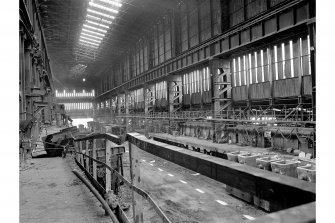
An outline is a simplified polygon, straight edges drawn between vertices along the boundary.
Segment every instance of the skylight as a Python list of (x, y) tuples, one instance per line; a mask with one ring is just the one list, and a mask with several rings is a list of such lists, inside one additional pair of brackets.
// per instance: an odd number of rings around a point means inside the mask
[(89, 5), (95, 8), (101, 9), (107, 11), (112, 12), (116, 14), (118, 13), (118, 10), (112, 9), (98, 4), (91, 2), (89, 2)]
[(95, 14), (105, 17), (112, 19), (116, 18), (115, 17), (101, 12), (95, 10), (89, 9), (87, 11), (92, 13)]
[(90, 42), (90, 41), (85, 40), (81, 39), (78, 41), (85, 43), (97, 46), (99, 46), (99, 44)]
[(80, 33), (83, 34), (80, 36), (85, 36), (96, 39), (100, 40), (104, 39), (103, 38), (88, 34), (84, 32)]
[[(113, 25), (113, 21), (115, 17), (119, 12), (119, 9), (122, 5), (120, 0), (89, 0), (86, 17), (83, 23), (82, 29), (79, 38), (78, 45), (75, 49), (76, 55), (81, 55), (85, 52), (89, 52), (94, 55), (100, 51), (101, 45), (104, 43), (105, 37), (108, 32), (109, 28)], [(94, 56), (91, 58), (93, 59), (96, 57)]]
[(84, 29), (83, 27), (82, 32), (87, 32), (95, 35), (104, 37), (104, 34), (93, 31), (86, 29)]
[(107, 0), (99, 0), (102, 2), (106, 2), (104, 3), (110, 4), (115, 6), (120, 7), (123, 5), (117, 1)]
[(100, 43), (101, 43), (101, 41), (94, 39), (89, 38), (84, 36), (81, 36), (80, 39), (88, 40), (93, 42)]
[(105, 28), (109, 29), (108, 28), (110, 27), (99, 23), (88, 20), (86, 20), (88, 23), (99, 26)]
[(105, 33), (108, 31), (103, 29), (102, 29), (94, 27), (95, 26), (89, 26), (91, 25), (84, 24), (83, 26), (86, 28), (92, 29), (100, 32)]
[(92, 15), (88, 14), (87, 17), (94, 20), (100, 21), (104, 23), (111, 24), (112, 22), (113, 21), (106, 20)]

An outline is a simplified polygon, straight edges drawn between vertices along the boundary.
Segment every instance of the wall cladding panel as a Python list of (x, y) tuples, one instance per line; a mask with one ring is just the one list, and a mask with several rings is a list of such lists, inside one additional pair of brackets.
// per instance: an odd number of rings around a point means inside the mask
[(233, 48), (238, 46), (239, 44), (239, 35), (237, 34), (233, 35), (230, 37), (230, 47)]
[(190, 47), (193, 47), (199, 44), (199, 39), (198, 20), (198, 9), (194, 9), (189, 15), (189, 35)]
[(279, 15), (279, 29), (283, 29), (287, 27), (292, 26), (294, 24), (294, 20), (293, 9), (289, 10), (288, 10), (284, 12)]
[(227, 38), (222, 40), (221, 41), (221, 48), (222, 52), (224, 52), (229, 50), (229, 38)]
[(284, 0), (270, 0), (270, 7), (272, 7), (280, 3), (286, 1)]
[(205, 53), (204, 49), (200, 49), (199, 52), (199, 60), (201, 60), (205, 59)]
[[(168, 72), (173, 72), (177, 69), (182, 69), (186, 66), (192, 65), (200, 60), (202, 60), (221, 52), (226, 52), (237, 47), (242, 44), (252, 41), (258, 38), (262, 38), (265, 35), (274, 34), (277, 30), (277, 19), (281, 29), (285, 29), (293, 26), (293, 14), (301, 19), (298, 20), (304, 20), (308, 14), (308, 4), (300, 3), (294, 6), (294, 10), (298, 10), (293, 13), (293, 9), (284, 11), (285, 4), (279, 5), (284, 9), (280, 10), (285, 13), (278, 13), (275, 15), (269, 15), (261, 22), (247, 26), (251, 29), (245, 29), (248, 27), (243, 25), (242, 29), (240, 29), (233, 33), (230, 33), (226, 36), (222, 36), (222, 38), (218, 38), (214, 41), (209, 42), (209, 45), (199, 46), (199, 49), (193, 52), (188, 52), (182, 55), (178, 58), (173, 58), (172, 65), (171, 67), (169, 63), (164, 63), (159, 69), (155, 69), (144, 75), (146, 81), (151, 81), (152, 79)], [(251, 7), (246, 3), (257, 4), (262, 4), (265, 2), (255, 0), (245, 1), (242, 7), (242, 1), (231, 0), (230, 9), (234, 8), (238, 11), (231, 11), (230, 18), (237, 16), (239, 10), (243, 10), (245, 17), (248, 12), (247, 7)], [(129, 73), (136, 73), (140, 75), (143, 74), (143, 68), (140, 67), (141, 71), (137, 71), (138, 68), (135, 54), (143, 48), (138, 46), (136, 48), (136, 52), (130, 52), (130, 59), (129, 64), (133, 66)], [(120, 78), (118, 78), (114, 87), (124, 84), (123, 86), (112, 91), (118, 91), (126, 88), (130, 86), (134, 88), (137, 84), (141, 84), (139, 80), (129, 82), (129, 84), (120, 83)], [(197, 21), (201, 32), (201, 15), (203, 15), (200, 8), (196, 9), (196, 7), (190, 7), (186, 10), (186, 6), (185, 7), (187, 17), (196, 10), (196, 14), (200, 16)], [(211, 14), (212, 29), (216, 21), (212, 21), (216, 14), (215, 10), (219, 7), (215, 7), (216, 2), (220, 5), (220, 0), (211, 0), (211, 6), (213, 11)], [(308, 63), (304, 62), (308, 60), (308, 56), (305, 56), (305, 60), (303, 60), (304, 73), (307, 73)], [(188, 35), (190, 31), (190, 25), (188, 18), (185, 18), (186, 30)], [(281, 46), (278, 46), (278, 60), (282, 59), (281, 50)], [(280, 62), (279, 67), (279, 78), (282, 78), (282, 65)], [(258, 82), (261, 78), (260, 68), (257, 72)], [(275, 5), (283, 1), (272, 1), (271, 5)], [(287, 50), (285, 45), (285, 56), (287, 59), (289, 50)], [(267, 70), (264, 70), (265, 81), (267, 81)], [(289, 64), (285, 64), (285, 69), (289, 71)], [(267, 59), (265, 54), (264, 57), (264, 65), (266, 65)], [(188, 45), (192, 35), (187, 36)], [(126, 74), (127, 73), (126, 69), (122, 69), (121, 73)], [(302, 42), (303, 46), (307, 42), (305, 37)], [(114, 71), (115, 76), (119, 76), (119, 71)], [(261, 60), (257, 57), (257, 64), (259, 65)], [(184, 1), (181, 5), (187, 5), (183, 3), (189, 4), (188, 1)], [(198, 39), (202, 39), (200, 31), (200, 37), (198, 34)], [(239, 90), (240, 91), (246, 87), (242, 86)], [(286, 77), (290, 77), (290, 73), (287, 73)], [(231, 20), (227, 19), (224, 21), (232, 22)], [(224, 10), (222, 4), (220, 9)], [(224, 15), (222, 13), (222, 19), (224, 19)], [(104, 90), (109, 90), (111, 89), (106, 89), (104, 85)], [(241, 95), (239, 100), (243, 100)], [(297, 45), (294, 41), (294, 47)], [(246, 21), (244, 17), (242, 21)], [(216, 31), (212, 31), (211, 35)], [(162, 68), (166, 70), (162, 72)], [(226, 8), (229, 6), (226, 3)], [(141, 61), (140, 64), (145, 63)], [(180, 22), (179, 18), (177, 22)], [(157, 34), (157, 40), (158, 38), (158, 32)], [(138, 59), (142, 61), (142, 58)], [(125, 63), (119, 63), (123, 65)], [(99, 92), (104, 93), (100, 90)], [(145, 44), (144, 40), (143, 44)], [(253, 59), (252, 63), (254, 63)]]
[(256, 39), (262, 36), (262, 25), (263, 24), (259, 23), (257, 24), (253, 26), (252, 25), (251, 32), (251, 39), (253, 39), (251, 40)]
[(218, 42), (217, 41), (214, 45), (214, 54), (216, 54), (220, 53), (220, 43)]
[(183, 97), (183, 104), (185, 105), (189, 105), (191, 101), (190, 95), (188, 94), (184, 94)]
[(237, 87), (233, 87), (232, 89), (233, 101), (237, 101), (246, 100), (248, 99), (247, 92), (247, 86), (239, 86)]
[(264, 99), (269, 98), (271, 97), (270, 82), (265, 82), (263, 83), (259, 83), (250, 85), (250, 98), (253, 99)]
[(301, 77), (303, 78), (303, 84), (304, 88), (303, 88), (304, 90), (303, 91), (304, 95), (312, 95), (312, 80), (311, 75), (309, 75)]
[(201, 93), (192, 93), (191, 100), (192, 104), (200, 104), (201, 102)]
[(309, 18), (309, 5), (310, 4), (306, 3), (304, 4), (303, 4), (298, 7), (297, 6), (296, 13), (296, 22), (298, 23), (305, 20)]
[(211, 92), (210, 91), (207, 91), (203, 92), (203, 103), (211, 103)]
[(198, 58), (199, 60), (198, 55), (198, 51), (197, 51), (193, 53), (193, 59), (192, 57), (193, 63), (195, 63), (199, 61)]
[(210, 38), (211, 36), (211, 18), (210, 5), (210, 1), (203, 1), (199, 6), (199, 11), (200, 29), (200, 33), (201, 33), (200, 37), (200, 41), (202, 42)]
[(212, 4), (212, 14), (211, 12), (212, 19), (212, 26), (213, 28), (212, 32), (214, 36), (218, 36), (217, 35), (222, 33), (221, 27), (221, 23), (224, 28), (229, 27), (229, 25), (227, 21), (225, 20), (222, 21), (222, 15), (221, 8), (223, 8), (224, 13), (228, 12), (228, 8), (225, 8), (226, 4), (220, 5), (222, 4), (220, 0), (211, 0)]
[(230, 0), (229, 3), (230, 8), (229, 12), (230, 16), (230, 27), (232, 27), (244, 21), (245, 20), (244, 15), (244, 0)]
[(276, 17), (271, 17), (273, 18), (267, 19), (264, 23), (264, 34), (266, 35), (276, 32), (277, 28)]
[(246, 6), (247, 4), (246, 11), (246, 15), (247, 19), (249, 19), (266, 10), (267, 8), (267, 0), (246, 0)]
[(250, 29), (247, 29), (242, 31), (241, 32), (240, 36), (241, 40), (241, 44), (244, 44), (250, 42)]
[(300, 90), (299, 79), (297, 78), (288, 78), (290, 79), (286, 79), (278, 80), (273, 82), (274, 92), (274, 97), (282, 98), (283, 97), (295, 97), (300, 95)]

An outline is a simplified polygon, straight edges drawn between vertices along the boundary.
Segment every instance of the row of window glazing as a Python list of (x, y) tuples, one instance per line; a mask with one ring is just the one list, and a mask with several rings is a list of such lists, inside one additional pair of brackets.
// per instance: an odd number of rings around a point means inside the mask
[[(174, 29), (172, 13), (169, 12), (149, 29), (148, 33), (135, 44), (134, 50), (128, 51), (121, 62), (110, 70), (104, 79), (100, 83), (100, 89), (98, 90), (98, 94), (102, 93), (112, 88), (116, 87), (148, 70), (150, 63), (152, 68), (173, 57), (173, 53), (172, 40), (177, 37), (173, 35), (172, 29)], [(182, 46), (180, 51), (184, 51), (194, 46), (220, 33), (220, 24), (219, 20), (221, 19), (220, 8), (220, 0), (206, 0), (197, 5), (194, 1), (189, 1), (182, 2), (177, 11), (181, 15), (180, 19), (181, 27), (180, 37)], [(213, 12), (211, 16), (211, 1), (212, 3), (212, 10)], [(211, 24), (213, 24), (213, 33), (211, 30)], [(187, 3), (189, 6), (185, 7)], [(150, 57), (152, 61), (149, 62)]]
[(95, 91), (93, 90), (90, 92), (85, 92), (85, 90), (84, 90), (81, 92), (76, 92), (74, 89), (73, 92), (66, 92), (65, 90), (62, 92), (58, 92), (58, 90), (56, 90), (55, 96), (60, 98), (64, 98), (64, 97), (68, 98), (79, 97), (94, 97), (95, 95)]
[[(182, 81), (183, 89), (183, 94), (189, 94), (202, 92), (206, 91), (210, 91), (211, 87), (211, 82), (209, 68), (208, 66), (202, 68), (191, 71), (182, 75), (183, 79)], [(153, 87), (155, 87), (153, 91), (155, 99), (167, 99), (167, 81), (160, 81), (162, 82), (155, 83)], [(135, 103), (144, 101), (143, 88), (141, 88), (130, 92), (130, 96), (129, 101)], [(116, 107), (117, 103), (117, 96), (111, 99), (111, 103), (108, 100), (101, 102), (97, 104), (97, 108), (109, 108), (111, 104), (111, 107)], [(125, 97), (120, 97), (121, 105)]]
[(64, 103), (65, 109), (66, 110), (68, 111), (73, 110), (85, 110), (92, 109), (93, 107), (92, 103)]
[(131, 92), (129, 100), (130, 100), (130, 103), (137, 103), (142, 102), (144, 101), (143, 88), (139, 88), (141, 89), (137, 89)]
[(98, 91), (98, 95), (108, 90), (116, 87), (128, 81), (178, 54), (211, 38), (218, 35), (224, 31), (258, 15), (284, 1), (285, 0), (230, 0), (226, 1), (220, 0), (185, 0), (179, 2), (176, 8), (173, 12), (169, 11), (153, 25), (149, 29), (123, 57), (117, 65), (112, 68), (107, 72), (105, 77), (101, 79), (100, 85)]
[[(310, 55), (310, 42), (309, 37), (307, 34), (306, 36), (294, 39), (270, 46), (266, 48), (233, 58), (231, 61), (232, 81), (234, 86), (240, 86), (249, 84), (253, 84), (270, 81), (270, 76), (272, 73), (272, 80), (277, 80), (298, 77), (300, 72), (302, 76), (311, 74)], [(208, 67), (204, 67), (184, 74), (182, 75), (183, 87), (183, 94), (191, 94), (210, 90), (210, 76)], [(167, 85), (166, 81), (155, 83), (155, 99), (167, 98)], [(139, 102), (144, 100), (143, 91), (136, 93), (135, 102)]]
[(291, 40), (274, 45), (266, 48), (233, 58), (231, 62), (231, 66), (233, 82), (233, 86), (239, 86), (270, 81), (272, 72), (272, 80), (277, 80), (298, 77), (300, 72), (302, 76), (311, 74), (310, 55), (310, 46), (309, 35)]
[(189, 94), (201, 92), (210, 90), (211, 86), (209, 67), (203, 67), (205, 68), (195, 70), (185, 74), (183, 74), (183, 94)]
[(265, 11), (270, 7), (270, 8), (275, 6), (282, 2), (287, 1), (285, 0), (229, 0), (229, 26), (232, 27), (257, 15)]

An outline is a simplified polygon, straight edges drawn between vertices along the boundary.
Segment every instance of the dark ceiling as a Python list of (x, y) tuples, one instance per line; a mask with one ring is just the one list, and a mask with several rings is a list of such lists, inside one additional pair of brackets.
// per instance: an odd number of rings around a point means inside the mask
[[(54, 81), (56, 89), (93, 89), (95, 76), (116, 60), (124, 52), (132, 46), (134, 42), (138, 40), (140, 35), (146, 30), (161, 16), (169, 9), (175, 6), (176, 0), (121, 0), (122, 6), (120, 9), (100, 47), (99, 54), (93, 59), (85, 57), (76, 56), (75, 51), (75, 47), (77, 46), (81, 29), (86, 17), (86, 11), (88, 6), (89, 0), (37, 0), (39, 10), (50, 62), (51, 69), (54, 77)], [(84, 77), (88, 80), (85, 82), (81, 81)], [(88, 66), (85, 69), (81, 68), (82, 65)]]

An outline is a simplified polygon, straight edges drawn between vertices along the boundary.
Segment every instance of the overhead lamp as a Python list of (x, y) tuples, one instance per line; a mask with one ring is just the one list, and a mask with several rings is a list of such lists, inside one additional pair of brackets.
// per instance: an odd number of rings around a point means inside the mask
[(88, 20), (86, 20), (88, 23), (102, 27), (109, 29), (108, 28), (110, 27), (99, 23), (98, 23)]
[(86, 32), (96, 35), (104, 37), (106, 35), (104, 34), (93, 31), (83, 28), (82, 31), (82, 32)]
[(87, 14), (87, 17), (93, 19), (100, 21), (104, 23), (110, 24), (113, 22), (108, 20), (107, 20), (94, 16), (93, 16), (89, 14)]
[(86, 80), (85, 78), (82, 79), (84, 83)]
[(92, 29), (100, 32), (105, 33), (108, 31), (106, 30), (101, 29), (85, 24), (84, 23), (84, 27)]
[(114, 6), (121, 7), (122, 5), (122, 4), (116, 1), (106, 0), (100, 0), (98, 1), (104, 2), (110, 4)]
[(84, 36), (80, 36), (80, 38), (86, 40), (98, 43), (101, 43), (101, 41), (89, 38)]
[(80, 39), (79, 41), (84, 43), (92, 45), (97, 47), (100, 45), (95, 43), (94, 43), (84, 40)]
[(104, 10), (115, 13), (116, 15), (118, 12), (118, 10), (112, 9), (98, 4), (91, 2), (89, 2), (89, 4), (90, 6)]
[(103, 38), (95, 36), (82, 32), (81, 35), (82, 35), (92, 38), (100, 40), (104, 39)]
[(107, 14), (99, 12), (95, 10), (89, 9), (87, 9), (87, 11), (92, 13), (95, 14), (103, 16), (108, 18), (113, 19), (116, 17), (112, 16), (111, 16)]

